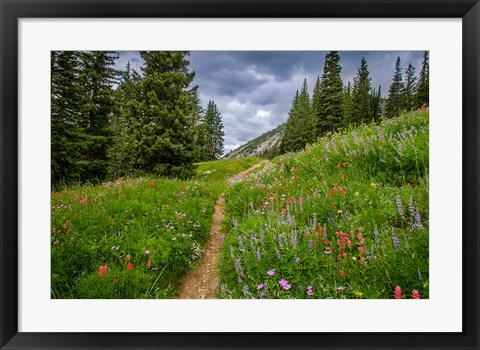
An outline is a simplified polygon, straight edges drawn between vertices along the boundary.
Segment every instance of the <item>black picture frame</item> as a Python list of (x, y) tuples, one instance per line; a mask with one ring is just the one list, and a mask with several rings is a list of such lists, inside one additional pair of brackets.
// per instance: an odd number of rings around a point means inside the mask
[[(103, 349), (109, 348), (154, 349), (191, 349), (195, 348), (230, 349), (294, 349), (299, 348), (326, 349), (479, 349), (479, 238), (478, 203), (479, 163), (478, 158), (479, 142), (480, 70), (480, 6), (477, 0), (260, 0), (123, 0), (109, 1), (67, 0), (0, 0), (1, 22), (1, 54), (0, 185), (0, 349)], [(18, 19), (23, 18), (58, 18), (89, 18), (132, 17), (136, 18), (159, 17), (202, 17), (293, 18), (319, 17), (378, 18), (382, 17), (409, 18), (462, 18), (463, 93), (462, 138), (463, 250), (463, 332), (459, 333), (114, 333), (18, 333), (18, 285), (17, 270), (18, 248), (18, 118)]]

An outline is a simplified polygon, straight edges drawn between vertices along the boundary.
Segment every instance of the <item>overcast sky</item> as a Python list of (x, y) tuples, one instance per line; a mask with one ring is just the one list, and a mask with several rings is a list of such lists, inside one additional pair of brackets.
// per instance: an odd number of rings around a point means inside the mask
[[(215, 102), (222, 116), (225, 135), (224, 145), (226, 153), (286, 121), (293, 97), (306, 77), (311, 94), (317, 77), (322, 75), (326, 51), (193, 51), (189, 57), (191, 71), (195, 71), (196, 75), (193, 85), (198, 85), (203, 107), (206, 108), (210, 99)], [(341, 76), (345, 86), (355, 76), (362, 57), (366, 58), (372, 81), (372, 87), (377, 88), (381, 85), (383, 97), (387, 95), (393, 77), (396, 58), (400, 56), (403, 72), (409, 63), (413, 64), (417, 73), (421, 70), (423, 51), (340, 51)], [(139, 72), (143, 63), (138, 51), (122, 51), (116, 67), (123, 70), (129, 60), (132, 67)]]

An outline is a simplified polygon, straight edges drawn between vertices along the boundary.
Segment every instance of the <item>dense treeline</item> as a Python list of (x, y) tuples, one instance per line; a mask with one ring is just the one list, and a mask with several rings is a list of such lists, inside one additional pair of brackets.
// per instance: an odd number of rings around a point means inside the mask
[(53, 51), (51, 55), (51, 180), (53, 186), (74, 182), (95, 182), (129, 175), (150, 174), (186, 179), (194, 175), (195, 162), (218, 159), (223, 153), (223, 126), (220, 112), (214, 102), (210, 101), (205, 112), (202, 107), (197, 86), (190, 86), (196, 74), (188, 70), (189, 63), (187, 59), (189, 52), (171, 51), (140, 51), (144, 64), (140, 72), (133, 71), (128, 63), (125, 71), (116, 69), (115, 61), (119, 58), (118, 52), (96, 51)]
[(337, 51), (330, 51), (325, 57), (324, 67), (322, 77), (318, 76), (313, 91), (312, 99), (309, 95), (307, 82), (305, 78), (301, 91), (296, 91), (285, 127), (284, 136), (280, 149), (282, 153), (297, 151), (312, 143), (318, 138), (328, 133), (350, 125), (358, 125), (373, 122), (377, 122), (382, 118), (391, 118), (397, 116), (403, 111), (410, 111), (429, 105), (429, 51), (424, 52), (421, 72), (416, 77), (414, 65), (409, 63), (403, 76), (400, 57), (396, 59), (394, 76), (386, 99), (382, 98), (381, 85), (376, 89), (371, 87), (371, 78), (366, 59), (362, 58), (352, 85), (350, 81), (345, 85), (342, 81), (341, 74), (340, 56)]

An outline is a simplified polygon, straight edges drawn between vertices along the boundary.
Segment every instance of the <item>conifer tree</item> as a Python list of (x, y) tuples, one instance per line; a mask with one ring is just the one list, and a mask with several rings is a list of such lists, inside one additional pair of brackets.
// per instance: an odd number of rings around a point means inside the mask
[(405, 81), (405, 87), (403, 97), (404, 102), (404, 106), (406, 110), (410, 111), (416, 108), (417, 101), (416, 100), (416, 83), (415, 68), (410, 62), (406, 70)]
[(114, 98), (114, 108), (112, 114), (111, 125), (114, 135), (113, 141), (108, 153), (109, 163), (109, 176), (113, 179), (123, 176), (132, 174), (134, 167), (134, 152), (133, 148), (134, 142), (132, 135), (129, 131), (129, 127), (133, 122), (136, 117), (137, 104), (141, 99), (141, 76), (135, 71), (130, 68), (130, 62), (127, 63), (126, 71), (122, 72), (122, 77), (115, 91)]
[(131, 135), (133, 145), (132, 149), (134, 162), (133, 167), (137, 172), (151, 172), (158, 175), (182, 178), (188, 178), (194, 174), (194, 164), (195, 152), (193, 123), (189, 115), (191, 111), (191, 103), (188, 88), (194, 77), (194, 73), (188, 71), (189, 63), (187, 59), (188, 52), (174, 51), (140, 51), (141, 56), (146, 63), (142, 70), (144, 75), (140, 85), (140, 99), (136, 101), (131, 111), (130, 121), (127, 132)]
[(342, 126), (346, 126), (350, 124), (352, 122), (353, 112), (353, 105), (352, 90), (350, 80), (344, 90), (343, 97), (343, 121)]
[(317, 119), (317, 134), (325, 132), (322, 128), (324, 121), (320, 119), (320, 111), (322, 110), (321, 91), (321, 81), (320, 76), (317, 76), (317, 79), (313, 90), (312, 99), (312, 111)]
[(361, 61), (360, 66), (357, 71), (357, 75), (354, 78), (353, 91), (352, 95), (353, 103), (353, 116), (352, 120), (355, 124), (359, 124), (368, 122), (372, 119), (371, 100), (370, 94), (371, 92), (371, 79), (370, 74), (368, 70), (368, 66), (367, 62), (363, 56)]
[(300, 94), (298, 91), (292, 104), (287, 122), (284, 139), (281, 146), (282, 152), (297, 151), (312, 143), (316, 140), (316, 118), (311, 109), (311, 103), (308, 91), (308, 86), (305, 78)]
[(205, 115), (205, 122), (207, 134), (206, 133), (207, 141), (207, 160), (214, 160), (218, 159), (222, 156), (223, 152), (223, 144), (224, 138), (223, 125), (220, 113), (215, 103), (210, 100), (208, 104), (207, 109)]
[(194, 131), (195, 159), (195, 162), (205, 161), (209, 160), (208, 137), (208, 127), (205, 121), (205, 111), (202, 106), (199, 94), (198, 86), (195, 86), (189, 91), (191, 108), (190, 106), (190, 119), (192, 120)]
[(429, 105), (429, 51), (424, 51), (422, 66), (418, 79), (417, 92), (416, 97), (417, 103), (417, 107), (421, 107), (424, 104)]
[(399, 115), (401, 110), (403, 110), (405, 106), (404, 103), (404, 92), (405, 86), (403, 81), (400, 56), (396, 59), (395, 70), (392, 83), (389, 90), (389, 94), (386, 107), (386, 117), (391, 118)]
[(292, 104), (289, 111), (287, 120), (285, 124), (285, 129), (283, 138), (280, 147), (281, 154), (282, 153), (290, 152), (294, 150), (294, 141), (296, 128), (298, 127), (298, 123), (295, 119), (298, 115), (295, 113), (299, 96), (299, 91), (297, 90), (292, 102)]
[(378, 90), (373, 89), (371, 97), (372, 101), (371, 103), (372, 105), (372, 116), (374, 121), (378, 123), (381, 113), (381, 85), (380, 87), (379, 85)]
[(317, 109), (313, 111), (317, 118), (317, 135), (320, 135), (325, 132), (336, 130), (340, 125), (342, 121), (343, 111), (343, 83), (340, 75), (341, 71), (341, 67), (339, 63), (340, 57), (337, 51), (330, 51), (325, 57), (324, 69), (320, 85), (320, 94), (318, 98)]
[(79, 53), (74, 51), (51, 51), (51, 183), (54, 185), (80, 179), (80, 172), (78, 161), (81, 155), (80, 141), (83, 134), (83, 130), (80, 124), (81, 117), (80, 108), (82, 104), (81, 97), (81, 92), (82, 86), (79, 81), (80, 69)]
[(114, 92), (113, 87), (118, 81), (119, 72), (114, 69), (115, 61), (119, 56), (117, 52), (101, 51), (88, 51), (80, 53), (81, 65), (82, 70), (79, 78), (82, 85), (82, 103), (81, 108), (82, 118), (81, 122), (84, 132), (82, 140), (82, 157), (78, 160), (81, 167), (81, 176), (83, 180), (102, 180), (107, 176), (108, 166), (107, 152), (112, 143), (113, 136), (113, 132), (111, 128), (111, 115), (114, 104)]

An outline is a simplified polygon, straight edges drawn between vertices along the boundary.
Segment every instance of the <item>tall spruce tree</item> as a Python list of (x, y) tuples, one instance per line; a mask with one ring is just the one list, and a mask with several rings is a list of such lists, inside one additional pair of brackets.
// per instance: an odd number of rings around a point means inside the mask
[(410, 111), (416, 108), (417, 101), (416, 100), (416, 87), (417, 89), (416, 83), (415, 68), (410, 62), (406, 70), (405, 79), (405, 87), (403, 96), (404, 104), (406, 110)]
[(215, 103), (210, 100), (208, 104), (207, 109), (205, 115), (205, 122), (207, 134), (206, 133), (207, 141), (206, 155), (207, 160), (215, 160), (220, 158), (223, 154), (223, 148), (224, 136), (223, 125), (220, 113)]
[(380, 87), (379, 85), (378, 90), (373, 89), (371, 97), (372, 113), (372, 115), (374, 122), (378, 122), (381, 114), (381, 85)]
[(133, 150), (134, 140), (131, 133), (129, 132), (129, 128), (133, 121), (136, 117), (137, 105), (141, 98), (141, 84), (142, 78), (138, 73), (130, 68), (130, 62), (127, 66), (115, 91), (114, 98), (115, 103), (112, 114), (111, 125), (114, 135), (113, 141), (108, 153), (109, 163), (109, 176), (113, 179), (123, 176), (130, 175), (133, 173), (135, 159)]
[(320, 86), (320, 94), (318, 98), (318, 103), (316, 103), (316, 109), (313, 111), (317, 118), (317, 135), (320, 135), (326, 132), (336, 130), (340, 125), (342, 121), (343, 111), (343, 83), (340, 75), (341, 71), (341, 67), (339, 63), (340, 57), (337, 51), (330, 51), (325, 57), (324, 68)]
[(82, 105), (81, 109), (82, 113), (82, 119), (81, 121), (84, 132), (82, 140), (82, 157), (78, 160), (81, 167), (81, 176), (83, 180), (102, 180), (106, 177), (108, 170), (108, 163), (107, 154), (113, 140), (113, 132), (111, 126), (112, 111), (114, 106), (114, 93), (113, 86), (117, 83), (120, 72), (114, 69), (115, 61), (119, 56), (117, 52), (101, 51), (88, 51), (80, 53), (81, 63), (81, 69), (80, 80), (83, 88)]
[(194, 73), (188, 71), (189, 63), (187, 59), (188, 52), (178, 51), (140, 51), (141, 56), (146, 63), (142, 70), (144, 75), (140, 85), (140, 99), (132, 106), (129, 126), (127, 131), (131, 136), (133, 144), (132, 150), (134, 162), (133, 167), (137, 172), (151, 172), (158, 175), (182, 178), (188, 178), (194, 175), (194, 164), (195, 154), (193, 122), (189, 116), (191, 109), (191, 103), (188, 88), (194, 77)]
[(79, 80), (80, 68), (79, 52), (73, 51), (51, 51), (51, 182), (52, 186), (62, 183), (67, 183), (74, 180), (79, 181), (81, 173), (79, 168), (78, 161), (82, 154), (80, 145), (80, 141), (83, 135), (83, 129), (80, 124), (81, 119), (82, 93), (82, 85)]
[(193, 124), (194, 130), (195, 157), (195, 162), (205, 161), (209, 160), (208, 129), (208, 127), (205, 121), (205, 111), (202, 106), (199, 94), (198, 85), (189, 90), (191, 107), (190, 116)]
[(285, 124), (285, 129), (283, 138), (281, 143), (280, 148), (281, 153), (291, 152), (296, 148), (294, 140), (297, 138), (295, 134), (298, 127), (298, 122), (294, 119), (298, 116), (295, 112), (297, 107), (297, 103), (299, 98), (299, 91), (297, 90), (295, 95), (292, 101), (292, 104), (289, 111), (287, 120)]
[(371, 79), (370, 74), (368, 70), (368, 65), (366, 60), (363, 56), (361, 61), (360, 66), (357, 71), (357, 74), (354, 78), (353, 91), (352, 95), (353, 103), (353, 115), (352, 120), (355, 124), (359, 124), (368, 122), (372, 119), (371, 100)]
[(350, 124), (352, 122), (353, 112), (353, 106), (352, 89), (350, 81), (349, 81), (345, 87), (344, 89), (343, 98), (343, 116), (342, 120), (343, 120), (342, 126), (346, 126)]
[(287, 122), (285, 134), (281, 147), (282, 152), (297, 151), (312, 143), (316, 140), (316, 118), (312, 111), (310, 98), (309, 95), (307, 82), (305, 78), (301, 92), (297, 93), (292, 104)]
[(422, 67), (418, 79), (417, 92), (416, 97), (417, 107), (423, 106), (424, 104), (429, 105), (429, 51), (424, 51), (423, 58)]
[(317, 119), (317, 134), (322, 133), (323, 133), (322, 127), (325, 123), (325, 121), (321, 120), (320, 117), (320, 111), (322, 110), (321, 91), (321, 81), (320, 76), (317, 76), (317, 79), (313, 90), (312, 99), (312, 111)]
[(399, 115), (401, 110), (405, 109), (404, 98), (404, 92), (405, 86), (403, 81), (401, 63), (400, 57), (397, 57), (395, 66), (395, 70), (392, 83), (389, 90), (389, 94), (386, 107), (386, 117), (391, 118)]

